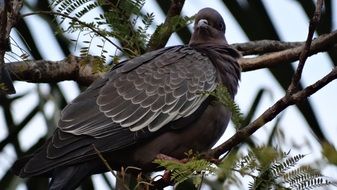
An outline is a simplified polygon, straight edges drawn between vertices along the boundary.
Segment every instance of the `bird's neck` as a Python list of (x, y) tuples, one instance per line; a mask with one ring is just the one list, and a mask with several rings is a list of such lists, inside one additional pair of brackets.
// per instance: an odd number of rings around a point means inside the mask
[(221, 37), (213, 38), (209, 36), (207, 36), (193, 35), (189, 43), (190, 46), (201, 45), (221, 45), (228, 46), (227, 40), (226, 39), (224, 35)]

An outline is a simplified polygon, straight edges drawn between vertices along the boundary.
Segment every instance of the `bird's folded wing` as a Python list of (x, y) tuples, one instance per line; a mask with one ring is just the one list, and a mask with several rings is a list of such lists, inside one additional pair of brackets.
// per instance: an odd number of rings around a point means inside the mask
[(87, 135), (98, 138), (114, 135), (118, 136), (118, 134), (127, 128), (130, 133), (144, 129), (150, 132), (156, 131), (165, 125), (180, 118), (187, 117), (196, 111), (207, 96), (205, 93), (214, 90), (216, 86), (216, 70), (209, 58), (203, 55), (192, 48), (187, 46), (177, 46), (158, 51), (149, 53), (125, 62), (121, 67), (113, 70), (104, 78), (96, 82), (91, 86), (63, 110), (61, 119), (59, 123), (59, 127), (63, 132), (67, 132), (76, 135)]

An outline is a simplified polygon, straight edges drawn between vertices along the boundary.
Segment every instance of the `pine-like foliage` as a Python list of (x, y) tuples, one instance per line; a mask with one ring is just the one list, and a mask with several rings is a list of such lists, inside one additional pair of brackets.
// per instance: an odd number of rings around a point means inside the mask
[(323, 175), (317, 170), (313, 168), (309, 165), (299, 166), (299, 161), (305, 157), (302, 153), (291, 157), (288, 153), (269, 147), (260, 147), (250, 150), (245, 156), (237, 156), (236, 161), (234, 161), (233, 156), (229, 157), (232, 168), (228, 168), (227, 158), (219, 166), (220, 173), (226, 173), (229, 180), (236, 179), (235, 173), (239, 173), (242, 176), (250, 176), (253, 180), (249, 184), (249, 189), (255, 190), (256, 189), (310, 189), (330, 185), (334, 185), (335, 183), (329, 180), (329, 178)]
[[(55, 1), (51, 4), (51, 8), (57, 12), (59, 16), (59, 24), (63, 24), (67, 26), (61, 32), (70, 33), (77, 33), (77, 39), (72, 40), (77, 44), (82, 41), (83, 45), (80, 50), (81, 56), (88, 56), (94, 40), (100, 40), (101, 44), (94, 47), (102, 50), (100, 56), (103, 61), (106, 61), (107, 56), (112, 57), (115, 62), (118, 61), (118, 57), (122, 56), (133, 57), (144, 53), (148, 43), (150, 35), (148, 30), (153, 23), (154, 17), (154, 13), (143, 13), (142, 8), (146, 0), (137, 0), (109, 1), (101, 0), (97, 1), (89, 0), (81, 0), (71, 1), (68, 0), (64, 1)], [(108, 42), (119, 50), (112, 55), (112, 52), (108, 52), (105, 47)], [(82, 35), (86, 35), (86, 40), (81, 41)], [(89, 19), (86, 18), (90, 15)]]
[(178, 160), (160, 160), (158, 159), (153, 162), (156, 163), (162, 166), (167, 170), (171, 172), (171, 179), (175, 182), (175, 186), (176, 186), (188, 179), (192, 179), (194, 185), (197, 187), (201, 185), (203, 177), (212, 174), (216, 171), (216, 169), (215, 165), (208, 161), (204, 159), (198, 159), (197, 157), (193, 156), (191, 151), (186, 155), (189, 157), (187, 162), (182, 162)]
[(232, 114), (231, 118), (234, 124), (237, 129), (241, 128), (244, 121), (243, 115), (239, 107), (232, 98), (227, 89), (227, 88), (222, 85), (219, 85), (216, 89), (215, 91), (210, 94), (211, 95), (215, 96), (218, 100), (220, 102), (224, 105), (231, 110)]
[[(142, 9), (146, 0), (122, 0), (124, 1), (114, 0), (110, 1), (104, 0), (78, 0), (72, 1), (68, 0), (64, 1), (57, 0), (52, 3), (51, 7), (59, 17), (59, 25), (63, 24), (64, 27), (61, 32), (75, 34), (77, 34), (77, 38), (72, 40), (77, 44), (81, 43), (80, 56), (88, 56), (93, 45), (95, 40), (99, 40), (100, 44), (95, 46), (96, 50), (101, 48), (101, 54), (97, 55), (105, 62), (107, 57), (111, 57), (116, 64), (121, 56), (133, 57), (138, 56), (146, 51), (153, 42), (160, 40), (161, 34), (168, 31), (169, 34), (191, 23), (193, 17), (183, 17), (177, 16), (170, 19), (170, 24), (161, 24), (155, 27), (153, 23), (155, 15), (151, 12), (146, 12)], [(115, 46), (118, 50), (114, 52), (109, 52), (106, 47), (108, 44)], [(150, 27), (157, 28), (151, 36)], [(84, 35), (86, 40), (82, 40)]]
[(240, 177), (250, 177), (253, 181), (247, 182), (250, 190), (266, 189), (294, 189), (298, 190), (309, 189), (331, 185), (336, 185), (336, 182), (332, 181), (327, 177), (321, 174), (319, 170), (315, 169), (309, 165), (305, 165), (299, 166), (299, 161), (305, 157), (302, 153), (291, 157), (288, 152), (284, 152), (270, 147), (260, 147), (252, 149), (245, 155), (240, 154), (236, 152), (232, 152), (220, 163), (216, 165), (206, 160), (198, 158), (198, 156), (193, 156), (190, 152), (188, 162), (182, 162), (174, 160), (157, 160), (154, 162), (166, 168), (166, 170), (171, 171), (171, 177), (177, 185), (188, 179), (192, 179), (195, 186), (200, 186), (204, 175), (217, 175), (217, 181), (212, 181), (208, 180), (207, 183), (214, 187), (215, 186), (222, 189), (229, 189), (235, 186), (241, 190), (243, 187), (243, 181)]

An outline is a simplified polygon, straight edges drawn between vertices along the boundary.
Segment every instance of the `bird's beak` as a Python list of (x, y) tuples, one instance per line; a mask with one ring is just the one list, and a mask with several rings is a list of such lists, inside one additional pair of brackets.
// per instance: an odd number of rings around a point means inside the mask
[(208, 27), (208, 21), (205, 19), (200, 19), (197, 24), (197, 28), (204, 28)]

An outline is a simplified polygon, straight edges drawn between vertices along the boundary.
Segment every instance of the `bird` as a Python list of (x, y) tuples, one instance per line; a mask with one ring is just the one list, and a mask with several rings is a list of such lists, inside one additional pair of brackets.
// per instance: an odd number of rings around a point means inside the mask
[(21, 177), (47, 176), (51, 178), (49, 188), (54, 190), (67, 189), (74, 189), (81, 184), (84, 178), (91, 175), (108, 171), (97, 151), (103, 156), (112, 169), (119, 170), (123, 167), (132, 166), (140, 168), (145, 172), (150, 172), (158, 170), (158, 166), (152, 162), (160, 154), (177, 159), (184, 159), (187, 151), (200, 152), (208, 150), (215, 144), (225, 131), (231, 116), (231, 111), (210, 94), (219, 86), (225, 86), (233, 100), (238, 89), (241, 70), (237, 60), (241, 57), (240, 52), (230, 46), (225, 37), (226, 26), (222, 16), (214, 9), (208, 7), (202, 9), (195, 15), (194, 30), (188, 44), (161, 48), (122, 62), (113, 67), (107, 74), (93, 82), (90, 86), (71, 102), (62, 110), (57, 127), (45, 144), (32, 154), (17, 160), (12, 168), (13, 173)]

